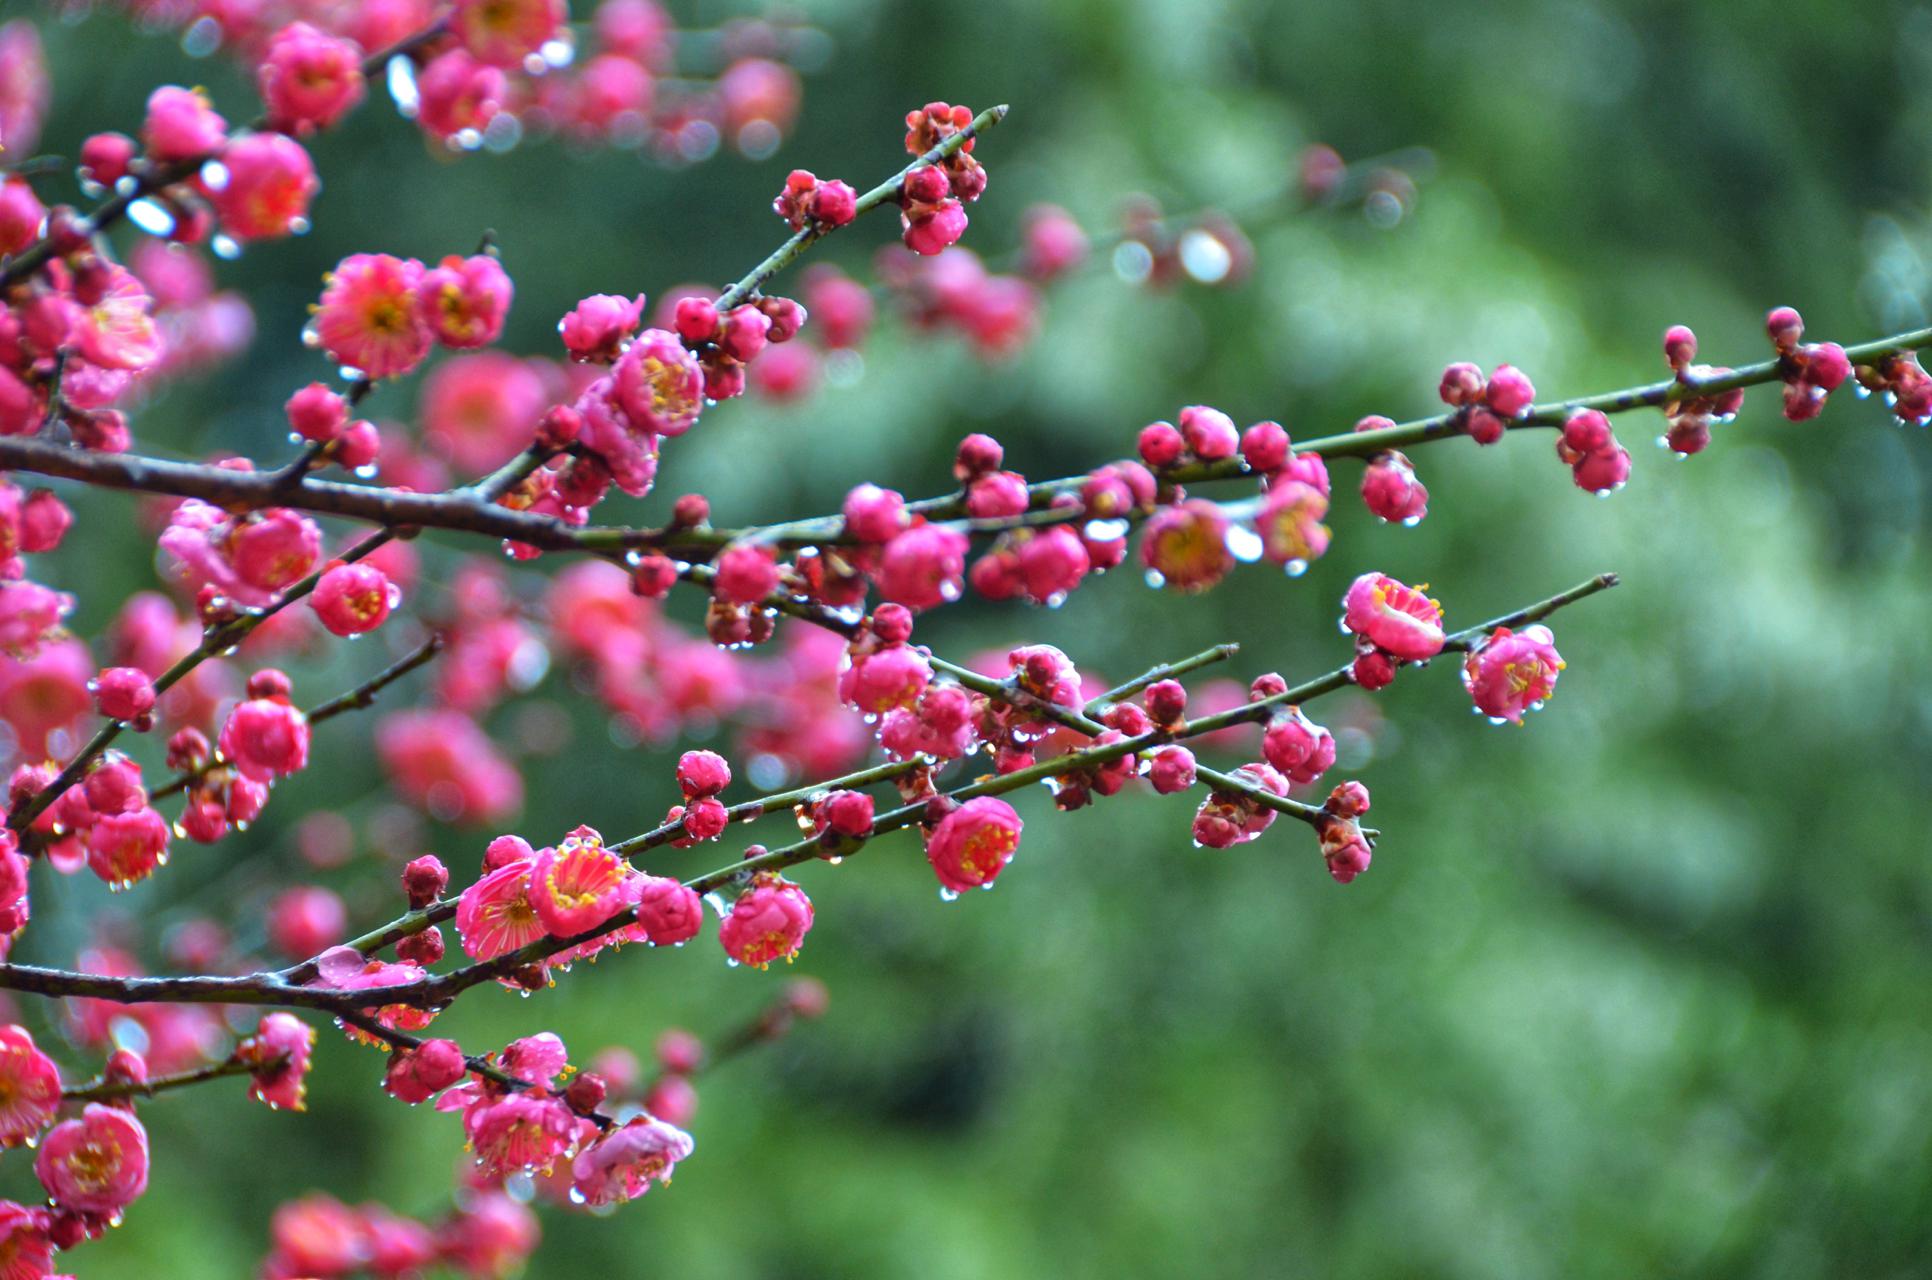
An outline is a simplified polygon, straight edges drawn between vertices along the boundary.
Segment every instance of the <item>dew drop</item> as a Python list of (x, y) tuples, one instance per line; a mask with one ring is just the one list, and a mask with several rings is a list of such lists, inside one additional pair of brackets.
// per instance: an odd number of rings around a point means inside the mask
[(420, 108), (420, 94), (416, 80), (414, 66), (409, 57), (399, 54), (389, 60), (386, 69), (386, 82), (388, 90), (400, 114), (406, 118), (415, 119)]
[(514, 149), (522, 140), (524, 131), (521, 119), (512, 112), (502, 111), (492, 118), (482, 132), (482, 147), (495, 154), (506, 153)]
[(1182, 267), (1193, 280), (1204, 284), (1217, 284), (1226, 279), (1233, 267), (1233, 255), (1225, 243), (1204, 228), (1194, 228), (1183, 234), (1178, 245)]
[(1254, 563), (1261, 558), (1264, 548), (1262, 539), (1254, 530), (1244, 525), (1230, 524), (1224, 536), (1224, 543), (1231, 555), (1237, 560), (1244, 563)]
[(183, 51), (191, 57), (202, 58), (209, 56), (218, 50), (222, 42), (222, 28), (215, 18), (204, 16), (192, 23), (182, 35), (181, 44)]
[(1307, 572), (1309, 565), (1308, 561), (1301, 559), (1290, 559), (1283, 564), (1283, 571), (1289, 578), (1299, 578)]
[(1130, 284), (1139, 284), (1145, 282), (1151, 274), (1154, 263), (1153, 255), (1147, 245), (1138, 240), (1128, 239), (1116, 247), (1112, 256), (1112, 269), (1120, 279)]
[(143, 198), (130, 203), (127, 212), (127, 218), (143, 231), (153, 236), (162, 237), (171, 234), (176, 228), (176, 220), (163, 204), (149, 198)]
[(1111, 541), (1126, 535), (1130, 527), (1128, 521), (1121, 519), (1097, 519), (1087, 522), (1084, 529), (1085, 536), (1092, 541)]
[(1148, 569), (1143, 578), (1150, 588), (1159, 589), (1165, 586), (1166, 580), (1163, 574), (1157, 570)]
[(942, 901), (948, 903), (957, 901), (960, 895), (957, 891), (942, 886), (939, 890), (939, 896)]
[(218, 233), (210, 239), (210, 247), (215, 254), (222, 259), (232, 261), (238, 259), (242, 252), (240, 244), (232, 237), (224, 233)]

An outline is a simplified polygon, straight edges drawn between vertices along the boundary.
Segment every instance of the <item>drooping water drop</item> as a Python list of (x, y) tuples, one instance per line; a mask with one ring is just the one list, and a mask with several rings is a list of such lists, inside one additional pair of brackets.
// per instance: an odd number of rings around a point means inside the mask
[(177, 224), (173, 214), (160, 202), (145, 197), (130, 203), (127, 212), (127, 218), (143, 231), (157, 237), (164, 237), (173, 233)]
[(1263, 541), (1253, 529), (1241, 524), (1229, 524), (1224, 537), (1224, 543), (1231, 555), (1237, 560), (1244, 563), (1253, 563), (1261, 559), (1264, 549)]
[(1193, 228), (1183, 234), (1179, 243), (1179, 253), (1182, 267), (1193, 280), (1205, 284), (1217, 284), (1225, 280), (1232, 270), (1234, 261), (1232, 252), (1224, 242), (1207, 230), (1200, 228)]
[(406, 118), (415, 119), (420, 109), (420, 93), (416, 81), (414, 64), (407, 55), (398, 54), (390, 59), (386, 68), (386, 82), (388, 90), (400, 114)]

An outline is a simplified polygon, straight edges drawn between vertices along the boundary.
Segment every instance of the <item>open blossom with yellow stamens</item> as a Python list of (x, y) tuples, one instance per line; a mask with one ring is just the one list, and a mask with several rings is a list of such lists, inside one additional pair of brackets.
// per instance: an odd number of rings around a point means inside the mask
[(944, 888), (954, 894), (993, 883), (1017, 851), (1024, 825), (1014, 809), (1004, 801), (994, 797), (980, 797), (967, 801), (938, 822), (927, 842), (926, 857)]
[(603, 923), (625, 904), (625, 890), (629, 867), (623, 858), (605, 847), (598, 831), (582, 825), (570, 833), (557, 847), (541, 850), (531, 865), (527, 893), (530, 904), (543, 928), (554, 937), (572, 937)]
[(0, 1026), (0, 1146), (11, 1147), (33, 1140), (54, 1116), (60, 1103), (61, 1083), (56, 1064), (36, 1046), (29, 1032), (19, 1025)]
[(449, 256), (423, 274), (418, 293), (422, 319), (439, 341), (450, 348), (465, 349), (486, 346), (499, 337), (514, 294), (512, 282), (496, 258), (484, 253), (464, 258)]
[(398, 376), (413, 369), (427, 356), (433, 337), (419, 316), (419, 291), (424, 269), (419, 261), (382, 254), (355, 254), (343, 259), (327, 276), (312, 327), (318, 344), (336, 361), (374, 379)]
[(572, 1167), (573, 1187), (587, 1205), (600, 1206), (631, 1200), (646, 1193), (654, 1180), (669, 1186), (675, 1164), (691, 1156), (695, 1143), (685, 1131), (647, 1114), (636, 1118), (597, 1141), (578, 1155)]
[(66, 1121), (52, 1129), (34, 1165), (36, 1175), (59, 1208), (111, 1218), (120, 1213), (146, 1190), (149, 1162), (148, 1141), (144, 1128), (131, 1112), (102, 1104), (88, 1104), (80, 1118)]
[(751, 888), (740, 896), (719, 929), (720, 941), (731, 959), (761, 969), (776, 959), (792, 960), (813, 924), (814, 910), (803, 889), (774, 872), (760, 872), (753, 877)]
[(703, 373), (696, 356), (684, 346), (679, 336), (667, 330), (652, 328), (641, 332), (617, 363), (613, 371), (612, 398), (637, 430), (673, 438), (685, 433), (697, 422), (704, 404)]
[(466, 889), (459, 899), (455, 924), (464, 949), (473, 959), (486, 960), (521, 947), (546, 936), (546, 930), (531, 899), (531, 876), (534, 860), (519, 859), (490, 872)]
[(1445, 642), (1442, 606), (1426, 595), (1426, 585), (1412, 588), (1383, 573), (1368, 573), (1357, 578), (1344, 596), (1345, 613), (1343, 624), (1346, 630), (1362, 637), (1399, 662), (1423, 662), (1440, 652)]
[(1331, 535), (1329, 528), (1321, 522), (1329, 507), (1328, 496), (1310, 484), (1296, 480), (1287, 480), (1272, 485), (1256, 518), (1257, 531), (1262, 539), (1264, 557), (1271, 563), (1290, 567), (1303, 566), (1323, 555), (1329, 546)]
[(1505, 720), (1520, 724), (1526, 712), (1537, 708), (1552, 695), (1558, 676), (1565, 664), (1553, 643), (1551, 630), (1536, 624), (1516, 633), (1502, 626), (1465, 659), (1462, 679), (1479, 712), (1500, 723)]
[(1141, 552), (1144, 565), (1162, 578), (1164, 585), (1183, 591), (1204, 591), (1219, 582), (1234, 567), (1234, 558), (1225, 544), (1229, 523), (1218, 507), (1210, 501), (1196, 499), (1163, 508), (1147, 521), (1143, 534)]
[(163, 342), (152, 315), (153, 297), (133, 273), (115, 263), (106, 265), (105, 278), (91, 302), (79, 312), (73, 331), (80, 354), (88, 361), (104, 369), (138, 371), (151, 367), (162, 356)]
[(311, 595), (311, 605), (322, 624), (337, 636), (359, 635), (376, 629), (387, 619), (393, 607), (400, 602), (401, 592), (380, 568), (363, 562), (351, 564), (337, 561), (323, 573)]

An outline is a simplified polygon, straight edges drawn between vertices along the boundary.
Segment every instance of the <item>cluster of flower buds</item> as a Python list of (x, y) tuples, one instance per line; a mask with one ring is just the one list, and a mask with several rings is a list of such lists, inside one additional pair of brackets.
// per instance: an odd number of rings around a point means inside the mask
[(21, 555), (56, 551), (73, 522), (72, 512), (52, 493), (42, 489), (27, 495), (13, 485), (0, 480), (0, 651), (16, 660), (31, 658), (48, 641), (56, 638), (61, 621), (71, 612), (73, 597), (29, 581)]
[(575, 1073), (562, 1040), (548, 1032), (516, 1040), (486, 1060), (489, 1072), (475, 1068), (451, 1040), (431, 1040), (393, 1052), (385, 1087), (404, 1101), (415, 1103), (434, 1098), (437, 1111), (458, 1112), (481, 1185), (492, 1186), (513, 1175), (532, 1175), (561, 1184), (570, 1203), (592, 1208), (610, 1207), (644, 1195), (653, 1183), (669, 1183), (675, 1165), (691, 1154), (694, 1144), (685, 1131), (645, 1111), (619, 1123), (600, 1111), (610, 1094), (608, 1082), (597, 1072)]
[(851, 222), (857, 214), (857, 194), (849, 184), (836, 179), (822, 180), (808, 170), (796, 169), (788, 175), (785, 186), (773, 202), (774, 212), (795, 230), (802, 230), (809, 224), (824, 230), (836, 229)]
[(1833, 342), (1805, 344), (1801, 342), (1804, 328), (1802, 317), (1792, 307), (1778, 307), (1767, 313), (1766, 330), (1777, 353), (1783, 382), (1783, 413), (1789, 421), (1807, 421), (1817, 416), (1830, 393), (1843, 384), (1852, 374), (1852, 365), (1843, 347)]
[[(1361, 494), (1368, 509), (1383, 521), (1413, 527), (1427, 515), (1429, 490), (1418, 478), (1408, 457), (1395, 449), (1375, 454), (1370, 460), (1361, 483)], [(1353, 430), (1361, 432), (1392, 428), (1397, 424), (1385, 417), (1370, 415), (1359, 420)]]
[(1709, 394), (1698, 394), (1697, 387), (1732, 372), (1727, 368), (1693, 364), (1697, 351), (1697, 342), (1694, 332), (1686, 326), (1676, 325), (1666, 331), (1663, 341), (1664, 355), (1685, 394), (1668, 399), (1663, 406), (1668, 428), (1659, 443), (1683, 458), (1700, 452), (1709, 445), (1711, 425), (1731, 421), (1742, 406), (1744, 391), (1740, 388)]
[[(958, 333), (982, 359), (996, 360), (1015, 355), (1037, 336), (1043, 303), (1042, 288), (1064, 278), (1088, 262), (1092, 238), (1071, 213), (1058, 205), (1040, 204), (1025, 211), (1014, 273), (993, 270), (967, 248), (928, 257), (897, 245), (881, 250), (874, 263), (878, 284), (916, 331)], [(1224, 213), (1210, 209), (1186, 219), (1167, 218), (1152, 197), (1139, 196), (1126, 203), (1120, 242), (1110, 259), (1117, 273), (1131, 282), (1162, 286), (1185, 280), (1214, 286), (1238, 283), (1253, 270), (1254, 248), (1239, 226)], [(820, 298), (808, 287), (806, 300), (819, 320), (818, 346), (833, 353), (858, 346), (872, 312), (872, 293), (823, 265), (812, 274), (840, 286)], [(800, 397), (813, 385), (817, 365), (811, 347), (796, 346), (754, 374), (753, 385), (778, 400)], [(1398, 169), (1382, 167), (1345, 192), (1397, 217), (1414, 198), (1414, 181)], [(1329, 147), (1314, 147), (1330, 163), (1311, 171), (1302, 198), (1308, 204), (1334, 203), (1348, 169)], [(781, 215), (799, 206), (780, 197)], [(834, 307), (851, 322), (834, 321)]]
[(1371, 808), (1368, 789), (1358, 781), (1347, 781), (1335, 787), (1325, 802), (1316, 824), (1322, 855), (1331, 875), (1338, 883), (1348, 884), (1369, 867), (1372, 855), (1372, 838), (1359, 826), (1358, 818)]
[(712, 297), (703, 292), (681, 290), (675, 304), (674, 327), (685, 345), (695, 352), (703, 369), (705, 398), (713, 402), (739, 396), (745, 391), (747, 368), (773, 345), (791, 342), (805, 325), (807, 310), (793, 299), (766, 295), (720, 312)]
[[(984, 192), (987, 181), (985, 170), (971, 154), (977, 139), (970, 138), (936, 164), (921, 164), (904, 174), (899, 192), (904, 246), (920, 255), (936, 255), (962, 238), (969, 221), (963, 205), (975, 202)], [(934, 102), (907, 114), (905, 148), (918, 158), (971, 126), (975, 114), (965, 106)]]
[(1259, 799), (1255, 792), (1266, 792), (1278, 797), (1287, 797), (1289, 785), (1279, 772), (1266, 763), (1252, 762), (1233, 769), (1231, 777), (1244, 785), (1241, 789), (1214, 787), (1197, 810), (1193, 822), (1193, 837), (1198, 846), (1224, 848), (1252, 841), (1273, 824), (1278, 815), (1276, 810)]
[(1438, 391), (1441, 401), (1455, 411), (1458, 428), (1482, 445), (1491, 445), (1501, 441), (1509, 422), (1528, 413), (1534, 401), (1535, 391), (1530, 379), (1519, 370), (1507, 364), (1500, 365), (1485, 379), (1478, 365), (1459, 361), (1446, 367), (1440, 380)]
[[(1090, 478), (1085, 494), (1061, 494), (1056, 505), (1094, 517), (1075, 524), (1056, 524), (1041, 528), (1016, 527), (1000, 535), (989, 550), (970, 567), (969, 582), (981, 596), (990, 599), (1024, 598), (1038, 604), (1058, 605), (1092, 572), (1102, 572), (1119, 564), (1126, 553), (1123, 516), (1154, 498), (1154, 478), (1135, 463), (1102, 469)], [(1032, 495), (1022, 474), (1002, 469), (1003, 450), (996, 440), (977, 433), (962, 440), (953, 470), (962, 485), (964, 509), (974, 520), (1009, 520), (1022, 516), (1032, 506)]]
[[(45, 844), (54, 864), (72, 872), (84, 864), (112, 888), (122, 890), (146, 877), (167, 860), (172, 831), (168, 823), (152, 805), (140, 764), (118, 751), (106, 751), (93, 761), (78, 785), (68, 786), (36, 819), (30, 831)], [(53, 766), (22, 764), (10, 779), (13, 803), (19, 806), (54, 782)]]
[(1583, 409), (1572, 414), (1563, 427), (1556, 446), (1558, 457), (1572, 469), (1574, 484), (1587, 491), (1604, 497), (1620, 488), (1628, 479), (1631, 463), (1629, 452), (1618, 443), (1606, 414), (1594, 409)]
[[(64, 425), (76, 445), (106, 452), (123, 452), (130, 442), (124, 414), (114, 406), (128, 397), (138, 380), (161, 364), (166, 346), (154, 314), (155, 299), (140, 278), (99, 251), (70, 208), (46, 214), (47, 236), (62, 251), (46, 269), (13, 290), (0, 317), (0, 435), (34, 435), (52, 420)], [(30, 190), (11, 181), (0, 187), (0, 193), (32, 199)]]

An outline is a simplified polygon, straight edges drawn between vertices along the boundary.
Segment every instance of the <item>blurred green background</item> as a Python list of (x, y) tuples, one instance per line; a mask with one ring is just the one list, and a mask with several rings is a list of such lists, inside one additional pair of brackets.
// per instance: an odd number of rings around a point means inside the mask
[[(1375, 699), (1320, 704), (1316, 719), (1382, 725), (1343, 764), (1372, 787), (1383, 841), (1367, 876), (1339, 889), (1299, 828), (1223, 853), (1191, 847), (1188, 804), (1136, 793), (1063, 818), (1029, 795), (1024, 855), (995, 892), (945, 907), (908, 837), (803, 876), (820, 919), (795, 969), (830, 985), (829, 1016), (703, 1080), (696, 1153), (671, 1187), (604, 1221), (547, 1209), (531, 1275), (724, 1277), (1924, 1275), (1932, 1265), (1932, 890), (1932, 695), (1925, 495), (1932, 444), (1847, 395), (1796, 427), (1761, 389), (1707, 454), (1681, 466), (1651, 444), (1659, 419), (1618, 421), (1637, 463), (1629, 488), (1602, 503), (1574, 489), (1542, 432), (1485, 451), (1458, 441), (1413, 452), (1434, 501), (1419, 529), (1380, 526), (1352, 498), (1359, 469), (1338, 464), (1334, 549), (1302, 580), (1251, 567), (1203, 598), (1157, 595), (1127, 571), (1090, 584), (1064, 611), (975, 606), (922, 623), (921, 638), (949, 655), (1043, 639), (1114, 679), (1224, 639), (1243, 643), (1238, 673), (1316, 674), (1346, 657), (1333, 622), (1345, 582), (1370, 568), (1429, 583), (1463, 626), (1612, 568), (1627, 585), (1555, 619), (1568, 670), (1551, 708), (1517, 731), (1475, 718), (1446, 662)], [(1238, 207), (1277, 188), (1310, 140), (1354, 157), (1420, 145), (1438, 160), (1410, 215), (1387, 227), (1348, 210), (1250, 221), (1259, 266), (1239, 288), (1142, 292), (1098, 269), (1054, 290), (1034, 345), (1000, 366), (882, 319), (857, 382), (791, 407), (734, 401), (667, 450), (658, 494), (603, 514), (653, 522), (678, 492), (704, 490), (721, 524), (827, 511), (859, 479), (940, 493), (960, 434), (991, 430), (1028, 476), (1066, 475), (1127, 452), (1138, 426), (1196, 400), (1319, 436), (1368, 414), (1425, 415), (1445, 361), (1515, 362), (1551, 397), (1656, 379), (1664, 326), (1689, 322), (1715, 362), (1763, 359), (1762, 312), (1796, 304), (1817, 336), (1851, 341), (1925, 322), (1932, 11), (1917, 5), (1328, 3), (989, 1), (945, 8), (829, 0), (809, 12), (835, 43), (780, 154), (668, 172), (623, 153), (538, 145), (446, 164), (380, 100), (313, 147), (325, 184), (313, 233), (218, 268), (255, 301), (261, 334), (248, 359), (172, 392), (136, 420), (136, 447), (283, 455), (280, 400), (323, 369), (295, 340), (322, 271), (351, 250), (439, 257), (494, 227), (519, 291), (506, 348), (554, 354), (554, 321), (578, 296), (735, 278), (780, 238), (767, 202), (795, 164), (868, 186), (900, 163), (900, 114), (932, 97), (1014, 109), (980, 151), (992, 178), (964, 242), (992, 255), (1015, 243), (1021, 210), (1050, 199), (1105, 227), (1128, 192)], [(126, 1226), (70, 1260), (86, 1278), (249, 1275), (275, 1204), (311, 1188), (430, 1216), (447, 1202), (457, 1125), (379, 1094), (376, 1058), (325, 1031), (306, 1115), (270, 1114), (221, 1084), (148, 1104), (157, 1172)], [(473, 1049), (554, 1027), (579, 1057), (680, 1025), (708, 1034), (751, 1014), (784, 977), (723, 966), (710, 941), (671, 955), (623, 954), (528, 1002), (482, 990), (439, 1023)], [(67, 963), (85, 933), (60, 910), (160, 918), (214, 883), (240, 913), (262, 887), (306, 875), (288, 838), (299, 813), (378, 790), (365, 717), (318, 733), (318, 766), (283, 789), (257, 828), (112, 901), (75, 881), (41, 897), (24, 956)], [(131, 125), (155, 82), (206, 82), (233, 119), (254, 101), (233, 70), (101, 15), (45, 25), (57, 96), (42, 148), (70, 155), (89, 131)], [(618, 834), (650, 826), (670, 799), (669, 757), (612, 746), (602, 712), (556, 672), (543, 690), (570, 714), (569, 746), (525, 762), (531, 800), (516, 827), (541, 845), (581, 820)], [(44, 576), (81, 596), (77, 630), (93, 635), (128, 589), (152, 585), (152, 547), (102, 494), (77, 500), (87, 526)], [(387, 847), (330, 876), (365, 925), (394, 913)], [(814, 253), (861, 273), (892, 229), (868, 219)], [(484, 836), (431, 827), (423, 845), (471, 875)], [(303, 679), (318, 693), (380, 663), (371, 641)], [(720, 860), (718, 849), (662, 853), (651, 868), (691, 874)], [(0, 1190), (32, 1191), (19, 1154), (0, 1165)], [(741, 11), (674, 1), (690, 24)], [(413, 382), (371, 402), (403, 417)]]

